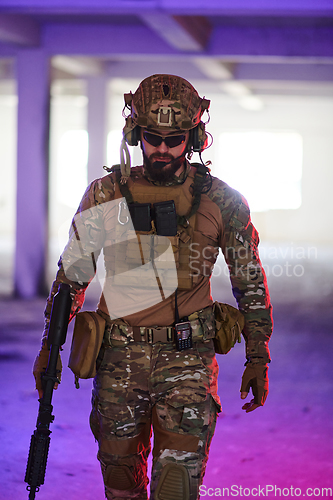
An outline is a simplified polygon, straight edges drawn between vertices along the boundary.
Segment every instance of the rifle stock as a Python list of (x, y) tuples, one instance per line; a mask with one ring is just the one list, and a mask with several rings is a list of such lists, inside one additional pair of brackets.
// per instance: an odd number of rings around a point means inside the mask
[(48, 365), (45, 373), (42, 377), (43, 383), (43, 396), (39, 401), (39, 408), (37, 420), (36, 429), (31, 437), (29, 453), (25, 478), (25, 482), (28, 483), (27, 489), (29, 492), (29, 500), (35, 499), (35, 493), (39, 491), (39, 487), (44, 484), (45, 473), (50, 441), (50, 436), (51, 432), (49, 426), (54, 420), (52, 401), (53, 392), (55, 383), (58, 382), (56, 367), (60, 348), (66, 341), (67, 330), (71, 308), (70, 285), (62, 283), (54, 297), (52, 307), (47, 341), (47, 345), (50, 350)]

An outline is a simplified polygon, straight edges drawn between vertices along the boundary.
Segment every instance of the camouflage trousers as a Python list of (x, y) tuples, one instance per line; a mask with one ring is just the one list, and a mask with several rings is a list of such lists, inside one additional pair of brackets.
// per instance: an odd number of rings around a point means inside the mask
[(181, 466), (189, 484), (188, 500), (195, 500), (199, 498), (199, 487), (202, 482), (208, 457), (210, 443), (214, 433), (217, 414), (221, 410), (217, 393), (217, 379), (218, 369), (212, 340), (204, 342), (195, 342), (193, 349), (179, 352), (172, 345), (163, 343), (149, 344), (135, 342), (119, 347), (106, 348), (101, 365), (94, 380), (90, 423), (92, 431), (99, 445), (98, 458), (101, 464), (107, 500), (134, 499), (147, 500), (147, 459), (150, 452), (151, 427), (154, 434), (153, 459), (150, 500), (161, 498), (156, 491), (164, 468), (169, 464), (176, 464)]

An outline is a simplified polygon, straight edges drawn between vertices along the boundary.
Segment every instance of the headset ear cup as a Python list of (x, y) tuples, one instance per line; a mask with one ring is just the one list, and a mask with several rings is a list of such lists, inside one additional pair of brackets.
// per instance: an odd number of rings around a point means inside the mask
[(190, 131), (190, 141), (194, 152), (201, 152), (207, 147), (208, 141), (208, 137), (205, 131), (205, 126), (203, 122), (200, 122), (195, 128)]
[(135, 127), (132, 131), (131, 138), (132, 146), (137, 146), (139, 142), (141, 139), (140, 128), (139, 126), (135, 126)]
[(128, 116), (126, 119), (125, 125), (123, 129), (123, 135), (126, 141), (129, 146), (137, 146), (140, 139), (140, 127), (136, 125), (133, 121), (131, 116)]

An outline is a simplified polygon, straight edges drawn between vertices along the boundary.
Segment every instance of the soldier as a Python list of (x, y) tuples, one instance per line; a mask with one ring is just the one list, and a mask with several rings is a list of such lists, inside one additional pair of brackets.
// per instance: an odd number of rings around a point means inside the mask
[[(42, 391), (40, 376), (47, 359), (46, 339), (52, 299), (62, 281), (72, 286), (72, 318), (83, 305), (85, 290), (97, 271), (95, 261), (103, 247), (106, 276), (97, 312), (106, 324), (102, 347), (98, 356), (92, 396), (91, 429), (99, 445), (98, 456), (101, 466), (107, 499), (147, 499), (147, 458), (150, 452), (151, 428), (154, 433), (153, 460), (150, 498), (157, 500), (194, 500), (198, 498), (218, 414), (221, 409), (217, 388), (218, 367), (214, 350), (215, 322), (209, 279), (220, 247), (228, 264), (233, 293), (245, 320), (246, 364), (241, 386), (241, 398), (245, 400), (251, 387), (254, 398), (242, 407), (247, 413), (263, 405), (268, 393), (267, 365), (270, 361), (268, 343), (272, 329), (271, 305), (265, 276), (258, 255), (258, 234), (252, 224), (247, 202), (239, 193), (217, 178), (211, 176), (206, 165), (189, 163), (193, 151), (201, 153), (207, 145), (207, 136), (202, 116), (209, 109), (210, 101), (200, 97), (192, 85), (181, 77), (170, 75), (153, 75), (143, 80), (134, 94), (125, 94), (126, 115), (121, 150), (121, 164), (112, 168), (107, 175), (92, 182), (85, 192), (73, 222), (69, 243), (59, 261), (59, 271), (50, 293), (45, 312), (46, 323), (42, 346), (34, 367), (37, 388)], [(127, 145), (142, 147), (143, 166), (131, 168)]]

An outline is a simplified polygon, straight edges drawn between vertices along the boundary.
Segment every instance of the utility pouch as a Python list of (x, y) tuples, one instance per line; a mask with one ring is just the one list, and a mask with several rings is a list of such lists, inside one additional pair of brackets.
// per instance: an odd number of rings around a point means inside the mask
[(216, 301), (213, 306), (213, 310), (215, 318), (215, 327), (216, 331), (214, 341), (215, 352), (219, 354), (225, 354), (229, 352), (236, 342), (241, 342), (241, 333), (245, 324), (244, 316), (238, 309), (228, 304), (220, 303)]
[(75, 322), (72, 341), (71, 349), (68, 366), (77, 378), (87, 379), (95, 377), (96, 373), (96, 361), (102, 344), (105, 328), (106, 321), (97, 313), (93, 311), (84, 311), (78, 313), (75, 318)]
[(155, 215), (155, 219), (156, 231), (158, 235), (165, 236), (175, 236), (177, 233), (177, 217), (175, 204), (173, 200), (168, 201), (160, 202), (154, 204)]
[(152, 220), (151, 211), (151, 203), (136, 203), (134, 204), (129, 204), (129, 209), (132, 221), (135, 231), (140, 231), (149, 232), (151, 229), (151, 218)]

